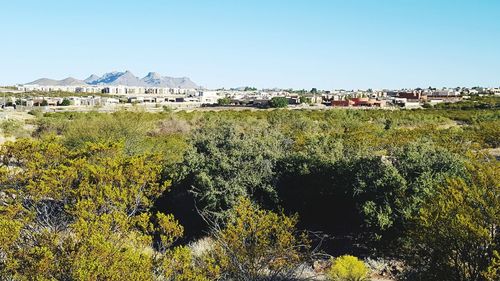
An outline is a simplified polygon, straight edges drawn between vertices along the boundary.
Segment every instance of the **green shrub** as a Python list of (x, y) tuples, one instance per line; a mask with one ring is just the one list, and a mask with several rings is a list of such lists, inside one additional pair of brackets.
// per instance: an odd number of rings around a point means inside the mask
[(175, 110), (170, 106), (163, 105), (165, 106), (161, 107), (163, 108), (163, 112), (166, 113), (171, 113)]
[(60, 106), (69, 106), (71, 104), (70, 100), (66, 99), (62, 99), (64, 100), (60, 103)]
[(225, 105), (229, 105), (231, 103), (231, 99), (227, 97), (222, 98), (218, 99), (218, 105), (224, 106)]
[(369, 269), (364, 263), (364, 262), (353, 256), (345, 255), (332, 260), (332, 266), (328, 272), (328, 279), (335, 281), (361, 281), (368, 280)]
[(428, 109), (428, 108), (432, 108), (433, 106), (433, 105), (427, 102), (426, 101), (423, 105), (422, 103), (422, 107)]
[(499, 198), (500, 190), (499, 180), (500, 166), (497, 162), (474, 162), (470, 161), (467, 166), (469, 178), (448, 176), (445, 183), (437, 187), (432, 197), (428, 197), (421, 206), (419, 212), (413, 219), (414, 223), (409, 232), (411, 247), (406, 258), (406, 264), (418, 270), (417, 275), (413, 280), (471, 281), (500, 280), (484, 278), (497, 278), (498, 254), (494, 254), (500, 249), (498, 242), (500, 237), (497, 231), (500, 220), (500, 202)]
[(305, 103), (310, 104), (311, 102), (311, 98), (303, 96), (300, 96), (300, 103), (303, 104)]
[(34, 108), (36, 109), (33, 109), (29, 111), (28, 110), (28, 114), (32, 115), (38, 118), (42, 117), (43, 115), (43, 111), (40, 109), (38, 108)]
[(269, 105), (274, 108), (284, 108), (288, 106), (288, 99), (285, 97), (274, 97), (269, 101)]

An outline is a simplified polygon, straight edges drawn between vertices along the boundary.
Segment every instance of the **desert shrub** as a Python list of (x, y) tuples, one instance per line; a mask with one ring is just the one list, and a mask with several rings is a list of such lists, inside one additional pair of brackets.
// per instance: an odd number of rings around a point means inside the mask
[(288, 99), (285, 97), (274, 97), (269, 101), (269, 105), (274, 108), (283, 108), (288, 106)]
[(29, 135), (27, 131), (23, 129), (23, 127), (24, 123), (22, 121), (14, 120), (6, 120), (4, 121), (0, 121), (0, 128), (3, 134), (8, 137), (10, 136), (19, 137), (25, 137)]
[(474, 96), (469, 100), (464, 100), (459, 102), (453, 103), (445, 102), (447, 103), (440, 103), (435, 106), (442, 109), (464, 110), (481, 109), (496, 108), (500, 107), (500, 98), (497, 96), (490, 95), (492, 96)]
[(228, 105), (231, 103), (231, 99), (227, 97), (222, 98), (218, 99), (217, 103), (221, 106)]
[(247, 199), (240, 198), (232, 210), (228, 219), (221, 224), (213, 223), (211, 234), (213, 241), (213, 248), (208, 254), (211, 258), (212, 263), (210, 268), (220, 268), (221, 276), (225, 280), (289, 280), (297, 276), (297, 270), (304, 260), (309, 248), (307, 239), (297, 233), (296, 227), (297, 217), (290, 217), (261, 209)]
[(169, 187), (169, 182), (161, 182), (162, 158), (157, 155), (148, 154), (133, 156), (125, 154), (120, 144), (89, 144), (79, 149), (69, 150), (54, 139), (40, 141), (23, 139), (2, 146), (0, 150), (0, 210), (1, 244), (0, 275), (9, 280), (154, 280), (156, 263), (162, 260), (172, 260), (176, 255), (171, 250), (173, 242), (182, 235), (183, 229), (172, 216), (159, 213), (154, 214), (150, 209), (154, 200)]
[(188, 247), (177, 247), (169, 251), (167, 258), (162, 259), (161, 269), (163, 277), (167, 280), (184, 281), (208, 281), (210, 280), (206, 271), (205, 265), (200, 263), (192, 253)]
[(187, 121), (181, 119), (177, 119), (172, 118), (168, 119), (162, 120), (158, 122), (155, 129), (149, 133), (150, 135), (155, 136), (163, 136), (168, 135), (177, 134), (181, 135), (189, 133), (191, 129), (191, 127)]
[(282, 155), (285, 146), (279, 133), (260, 128), (239, 128), (228, 122), (217, 122), (199, 129), (193, 133), (191, 143), (193, 149), (187, 150), (180, 168), (185, 173), (181, 184), (193, 194), (199, 207), (214, 214), (223, 215), (225, 211), (231, 208), (239, 197), (243, 196), (251, 198), (262, 203), (275, 204), (278, 200), (274, 184), (276, 172), (274, 168), (277, 160)]
[(174, 110), (174, 108), (173, 107), (164, 105), (162, 108), (164, 113), (169, 113), (169, 114), (173, 112)]
[(483, 272), (483, 276), (486, 280), (490, 281), (499, 280), (500, 278), (500, 255), (498, 251), (494, 251), (493, 254), (493, 258), (490, 264), (485, 272)]
[(328, 272), (328, 278), (333, 281), (363, 281), (368, 280), (369, 269), (364, 263), (364, 262), (353, 256), (345, 255), (332, 260), (332, 265)]
[(71, 105), (71, 103), (69, 99), (63, 99), (63, 101), (58, 105), (63, 106), (67, 106)]
[(79, 147), (88, 142), (111, 141), (124, 141), (127, 152), (131, 154), (138, 153), (145, 149), (147, 142), (147, 132), (153, 128), (153, 122), (150, 121), (150, 116), (143, 113), (137, 113), (118, 112), (111, 114), (96, 114), (83, 116), (80, 118), (72, 120), (64, 133), (65, 143), (70, 147)]
[(42, 117), (43, 115), (43, 111), (40, 109), (38, 108), (34, 108), (36, 109), (33, 109), (29, 111), (28, 110), (28, 114), (32, 115), (38, 118)]
[(500, 165), (496, 162), (480, 162), (468, 165), (468, 169), (471, 175), (470, 179), (451, 177), (436, 190), (435, 194), (424, 202), (418, 214), (414, 219), (414, 226), (410, 230), (410, 247), (407, 262), (412, 265), (421, 280), (430, 280), (481, 281), (488, 280), (485, 276), (496, 274), (492, 267), (498, 261), (494, 254), (500, 250), (499, 240), (500, 210), (500, 187), (499, 183)]
[(422, 103), (422, 107), (428, 109), (433, 107), (434, 106), (430, 103), (426, 102), (423, 104)]
[(487, 120), (483, 120), (473, 127), (474, 134), (479, 142), (483, 144), (483, 143), (490, 147), (495, 148), (500, 147), (500, 120), (492, 120), (494, 121)]
[[(190, 241), (205, 230), (206, 225), (186, 224), (185, 218), (200, 218), (196, 210), (213, 214), (226, 223), (220, 225), (221, 232), (237, 220), (230, 210), (239, 204), (239, 197), (245, 197), (270, 210), (282, 210), (286, 214), (299, 214), (301, 221), (296, 227), (327, 232), (336, 238), (326, 250), (335, 256), (350, 253), (360, 256), (370, 253), (389, 259), (409, 258), (408, 263), (427, 273), (432, 272), (430, 280), (445, 279), (466, 267), (475, 268), (473, 273), (461, 278), (496, 278), (499, 258), (494, 255), (498, 238), (491, 240), (485, 233), (486, 225), (492, 225), (495, 202), (492, 198), (496, 187), (478, 188), (472, 172), (465, 168), (473, 154), (487, 148), (498, 147), (498, 110), (490, 109), (432, 109), (414, 111), (346, 110), (316, 111), (312, 110), (234, 111), (205, 112), (201, 111), (162, 112), (154, 114), (142, 112), (90, 113), (52, 113), (39, 116), (36, 137), (44, 139), (55, 133), (70, 161), (86, 161), (82, 157), (75, 159), (71, 153), (86, 148), (92, 143), (116, 142), (125, 154), (114, 158), (140, 157), (155, 152), (163, 181), (174, 179), (175, 184), (171, 191), (162, 194), (171, 201), (154, 202), (163, 213), (174, 213), (184, 227), (184, 233), (199, 231), (180, 243)], [(226, 263), (217, 263), (218, 255), (194, 257), (185, 249), (169, 250), (169, 254), (176, 256), (160, 270), (176, 273), (171, 279), (181, 280), (183, 273), (198, 275), (191, 266), (200, 267), (209, 280), (236, 276)], [(124, 266), (112, 265), (125, 272), (127, 268), (162, 268), (146, 254), (147, 263), (140, 263), (141, 254), (155, 252), (144, 244), (131, 241), (137, 238), (152, 239), (139, 233), (111, 236), (107, 229), (102, 230), (113, 244), (125, 241), (124, 256), (116, 255)], [(66, 177), (85, 178), (79, 171), (90, 172), (84, 167), (78, 171), (68, 162), (57, 166), (61, 171), (51, 169), (53, 165), (35, 158), (28, 158), (33, 165), (44, 165), (51, 173), (33, 189), (41, 193)], [(49, 243), (23, 253), (23, 258), (40, 261), (30, 267), (51, 270), (50, 263), (61, 258)], [(1, 245), (10, 245), (24, 224), (8, 215), (0, 224), (6, 233), (0, 233)], [(62, 156), (53, 152), (47, 154), (41, 146), (31, 148), (26, 156), (46, 157), (48, 161)], [(450, 262), (465, 250), (483, 258), (470, 261), (468, 257), (459, 257), (460, 264)], [(92, 261), (81, 259), (82, 271), (91, 269)], [(116, 167), (110, 168), (97, 165), (97, 170), (117, 171)], [(114, 251), (121, 251), (110, 244), (102, 244)], [(459, 214), (464, 220), (454, 220), (453, 214)], [(98, 244), (109, 242), (94, 236)], [(137, 172), (143, 171), (139, 160)], [(462, 194), (464, 198), (449, 198), (453, 196)], [(76, 173), (67, 176), (60, 171)], [(96, 221), (91, 225), (97, 228), (100, 222)], [(100, 150), (90, 150), (99, 156)], [(89, 152), (88, 159), (96, 160)], [(496, 162), (490, 158), (485, 163)]]
[[(129, 154), (139, 154), (153, 152), (164, 153), (165, 156), (169, 155), (174, 156), (182, 155), (183, 150), (185, 147), (183, 134), (190, 128), (184, 121), (170, 118), (165, 120), (165, 114), (155, 114), (143, 112), (133, 112), (119, 111), (110, 114), (93, 112), (87, 113), (77, 113), (71, 112), (65, 113), (47, 114), (42, 118), (38, 118), (38, 128), (36, 132), (36, 136), (41, 137), (52, 134), (61, 135), (65, 145), (70, 148), (79, 148), (83, 146), (87, 143), (93, 143), (105, 141), (116, 142), (123, 142), (125, 151)], [(175, 149), (178, 153), (174, 154), (170, 153), (172, 149), (172, 145), (176, 145)]]

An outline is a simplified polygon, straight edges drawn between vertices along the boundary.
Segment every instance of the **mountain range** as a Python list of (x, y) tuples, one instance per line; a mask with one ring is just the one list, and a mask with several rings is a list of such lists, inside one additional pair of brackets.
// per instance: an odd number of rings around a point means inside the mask
[(198, 88), (197, 84), (193, 82), (187, 77), (178, 78), (166, 76), (162, 76), (158, 73), (154, 72), (149, 72), (145, 77), (141, 79), (137, 77), (130, 71), (120, 72), (110, 72), (100, 76), (93, 74), (84, 80), (81, 80), (70, 77), (62, 80), (56, 80), (45, 78), (39, 79), (26, 84), (34, 84), (44, 86), (74, 86), (97, 85), (104, 85), (114, 86), (119, 85), (126, 86), (149, 87), (183, 88)]

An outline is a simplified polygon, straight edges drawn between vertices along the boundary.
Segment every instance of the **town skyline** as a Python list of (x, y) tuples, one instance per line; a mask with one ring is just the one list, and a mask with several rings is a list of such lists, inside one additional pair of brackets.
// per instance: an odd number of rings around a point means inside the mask
[[(12, 85), (60, 86), (120, 86), (129, 87), (164, 88), (204, 89), (210, 89), (193, 81), (187, 76), (178, 77), (162, 76), (159, 72), (149, 71), (142, 79), (129, 70), (123, 71), (111, 71), (100, 75), (93, 73), (81, 79), (69, 76), (61, 79), (55, 79), (44, 77), (25, 83), (16, 83)], [(436, 88), (437, 89), (448, 89), (463, 88), (461, 89), (478, 88), (493, 89), (500, 88), (499, 86), (467, 85), (460, 85), (436, 87), (432, 85), (426, 86), (409, 87), (393, 88), (388, 87), (372, 88), (363, 88), (359, 87), (355, 88), (332, 88), (328, 89), (313, 87), (309, 89), (326, 90), (344, 90), (348, 91), (363, 90), (375, 90), (418, 89)], [(252, 88), (261, 90), (268, 89), (276, 89), (309, 90), (305, 88), (275, 87), (265, 87), (259, 88), (252, 85), (241, 85), (237, 86), (224, 86), (211, 89), (235, 89)], [(169, 81), (164, 81), (166, 79)]]
[(0, 19), (5, 40), (0, 46), (0, 84), (5, 85), (28, 82), (43, 77), (62, 79), (68, 76), (82, 78), (91, 73), (104, 73), (114, 69), (123, 70), (129, 69), (135, 73), (147, 73), (152, 70), (175, 77), (187, 76), (206, 88), (236, 87), (247, 85), (263, 88), (347, 88), (413, 88), (428, 85), (435, 87), (475, 86), (498, 87), (500, 80), (497, 67), (500, 63), (500, 55), (498, 51), (500, 23), (496, 13), (500, 8), (500, 3), (486, 0), (472, 1), (366, 1), (290, 1), (285, 4), (280, 1), (220, 1), (214, 4), (201, 1), (150, 1), (146, 3), (135, 1), (78, 1), (71, 5), (62, 5), (57, 1), (44, 1), (22, 0), (3, 3), (4, 11), (10, 11)]

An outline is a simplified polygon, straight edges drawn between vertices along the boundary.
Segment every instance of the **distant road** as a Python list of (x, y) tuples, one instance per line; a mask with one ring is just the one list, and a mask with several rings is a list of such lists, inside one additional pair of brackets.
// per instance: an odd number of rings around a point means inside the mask
[(0, 86), (0, 93), (22, 93), (22, 91), (5, 88), (1, 88)]

